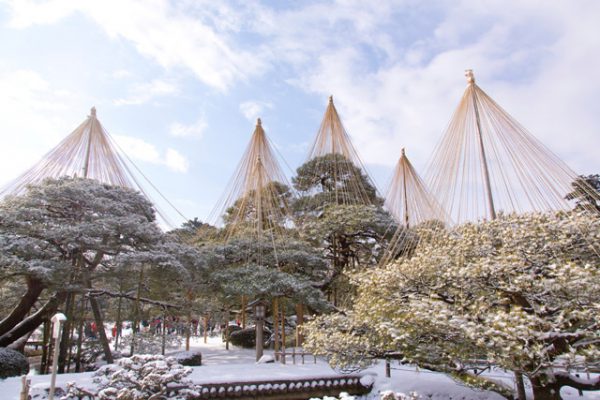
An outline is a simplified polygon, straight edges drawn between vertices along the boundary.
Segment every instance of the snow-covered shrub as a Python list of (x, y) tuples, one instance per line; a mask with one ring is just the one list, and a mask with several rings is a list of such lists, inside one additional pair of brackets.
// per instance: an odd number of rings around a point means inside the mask
[[(401, 354), (406, 361), (448, 372), (470, 386), (482, 387), (485, 376), (474, 377), (466, 373), (474, 359), (483, 359), (509, 371), (522, 371), (531, 383), (535, 398), (546, 398), (568, 385), (585, 390), (597, 390), (598, 380), (568, 374), (568, 367), (578, 368), (600, 362), (600, 344), (598, 340), (598, 305), (600, 301), (600, 217), (588, 214), (559, 212), (501, 215), (495, 220), (464, 224), (448, 230), (428, 231), (428, 226), (416, 227), (421, 238), (411, 257), (402, 257), (388, 265), (366, 270), (351, 277), (358, 293), (352, 309), (343, 313), (318, 317), (304, 325), (305, 349), (318, 355), (324, 355), (336, 367), (363, 367), (390, 353)], [(489, 389), (499, 391), (499, 385), (493, 382)], [(554, 367), (559, 363), (566, 366), (561, 372)]]
[[(245, 348), (254, 348), (256, 344), (256, 337), (255, 328), (254, 327), (248, 328), (242, 330), (238, 330), (230, 334), (230, 341), (233, 345)], [(263, 333), (263, 337), (265, 340), (269, 338), (271, 332), (264, 328)]]
[(419, 393), (414, 392), (410, 392), (408, 395), (403, 393), (395, 393), (392, 391), (385, 391), (380, 393), (380, 400), (418, 400), (422, 398), (417, 394)]
[(0, 348), (0, 379), (27, 374), (29, 371), (29, 365), (26, 357), (21, 353), (17, 351), (7, 348)]
[(176, 359), (179, 364), (186, 366), (202, 366), (202, 355), (200, 351), (186, 351), (184, 352), (180, 352), (169, 355)]
[[(380, 393), (379, 400), (419, 400), (423, 398), (415, 392), (410, 392), (408, 395), (403, 393), (395, 393), (392, 391), (385, 391)], [(320, 399), (314, 398), (309, 399), (311, 400), (356, 400), (356, 397), (345, 392), (343, 392), (337, 397), (326, 396)]]
[(341, 392), (339, 396), (339, 397), (326, 396), (322, 398), (312, 398), (309, 400), (354, 400), (357, 398), (345, 392)]
[[(158, 354), (162, 352), (162, 335), (153, 333), (149, 331), (145, 332), (141, 332), (123, 337), (121, 344), (126, 349), (130, 347), (132, 339), (134, 342), (134, 352), (140, 354)], [(175, 335), (166, 335), (165, 340), (165, 344), (166, 348), (180, 347), (182, 343), (182, 337)]]
[[(243, 329), (240, 326), (231, 324), (228, 327), (228, 331), (222, 330), (222, 337), (223, 341), (230, 340), (231, 340), (231, 335)], [(226, 335), (227, 332), (228, 335)]]
[[(102, 364), (103, 362), (99, 361), (103, 358), (104, 354), (102, 347), (99, 341), (95, 339), (84, 339), (80, 359), (82, 366), (82, 371), (93, 371), (98, 368), (98, 364)], [(119, 358), (118, 352), (113, 352), (113, 357)]]
[[(97, 386), (97, 393), (92, 393), (97, 400), (141, 400), (154, 399), (183, 400), (199, 395), (198, 387), (185, 377), (190, 374), (193, 369), (178, 364), (175, 358), (156, 355), (135, 355), (131, 357), (118, 360), (117, 364), (112, 364), (101, 367), (94, 375), (93, 379)], [(71, 400), (83, 393), (91, 393), (71, 383), (68, 386), (68, 393), (60, 400)]]

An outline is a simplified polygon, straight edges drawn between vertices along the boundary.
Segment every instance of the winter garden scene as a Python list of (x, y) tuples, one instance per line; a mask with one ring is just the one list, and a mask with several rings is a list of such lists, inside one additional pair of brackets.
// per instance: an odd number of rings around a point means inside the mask
[(593, 1), (441, 1), (437, 2), (332, 0), (284, 1), (0, 0), (0, 400), (165, 400), (238, 399), (517, 400), (600, 399), (600, 111), (596, 93), (600, 92), (600, 3)]

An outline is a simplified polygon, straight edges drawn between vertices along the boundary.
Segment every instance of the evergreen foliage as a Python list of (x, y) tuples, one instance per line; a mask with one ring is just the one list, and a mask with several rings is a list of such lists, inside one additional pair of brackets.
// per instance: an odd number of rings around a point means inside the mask
[(296, 176), (292, 178), (292, 183), (300, 197), (294, 202), (294, 210), (301, 216), (322, 210), (326, 205), (336, 204), (340, 205), (347, 204), (371, 204), (381, 206), (384, 201), (377, 196), (376, 190), (366, 175), (350, 160), (341, 154), (333, 153), (313, 158), (298, 168), (296, 172)]
[[(189, 277), (203, 268), (204, 264), (196, 250), (185, 245), (177, 243), (161, 232), (155, 221), (153, 206), (138, 192), (131, 189), (102, 184), (91, 179), (66, 178), (48, 179), (38, 186), (30, 186), (25, 194), (7, 198), (0, 205), (0, 277), (16, 281), (21, 278), (28, 288), (13, 309), (0, 323), (0, 345), (7, 345), (30, 333), (65, 303), (67, 313), (75, 295), (88, 294), (96, 325), (103, 328), (103, 303), (100, 298), (132, 297), (115, 285), (114, 277), (130, 274), (144, 268), (179, 277), (179, 282), (190, 281)], [(104, 328), (97, 331), (107, 360), (111, 362), (112, 358)], [(43, 300), (43, 306), (38, 311), (30, 313), (37, 300)], [(73, 319), (70, 314), (64, 332)]]
[(565, 200), (574, 200), (576, 205), (576, 210), (586, 210), (600, 213), (600, 174), (593, 174), (595, 175), (579, 176), (571, 185), (573, 190), (565, 196)]
[(29, 372), (29, 364), (27, 358), (21, 353), (15, 350), (8, 348), (0, 348), (0, 379), (16, 376), (24, 375)]
[[(256, 330), (255, 326), (250, 328), (242, 329), (231, 333), (230, 338), (231, 342), (233, 345), (245, 348), (254, 348), (256, 345)], [(271, 334), (271, 332), (266, 329), (263, 329), (263, 339), (264, 337), (267, 342)]]
[(384, 201), (377, 196), (376, 190), (362, 170), (342, 154), (333, 153), (315, 157), (298, 168), (297, 174), (292, 181), (300, 196), (293, 203), (294, 216), (302, 237), (322, 253), (329, 260), (327, 272), (318, 283), (318, 287), (331, 294), (335, 303), (339, 303), (340, 298), (335, 292), (352, 292), (342, 274), (352, 268), (363, 268), (376, 264), (396, 229), (393, 219), (382, 207)]
[(591, 390), (600, 388), (600, 378), (588, 381), (575, 378), (566, 372), (569, 368), (600, 363), (598, 314), (600, 301), (600, 268), (598, 253), (600, 246), (600, 220), (585, 214), (558, 213), (546, 214), (537, 213), (524, 215), (502, 215), (496, 220), (462, 225), (451, 231), (439, 231), (431, 235), (421, 233), (422, 238), (412, 258), (401, 258), (396, 263), (354, 275), (354, 281), (358, 288), (358, 295), (352, 310), (345, 314), (319, 317), (307, 326), (307, 349), (328, 356), (332, 365), (345, 368), (364, 367), (379, 357), (393, 357), (443, 371), (463, 371), (473, 360), (484, 359), (509, 370), (523, 372), (531, 381), (537, 398), (566, 385)]
[(187, 377), (193, 370), (189, 367), (182, 366), (172, 357), (166, 357), (158, 355), (135, 355), (129, 358), (121, 358), (117, 363), (101, 367), (95, 374), (94, 381), (97, 385), (97, 391), (93, 394), (79, 387), (74, 383), (69, 383), (67, 394), (62, 399), (67, 400), (79, 398), (83, 396), (91, 396), (100, 400), (149, 400), (154, 399), (183, 400), (200, 396), (198, 389)]

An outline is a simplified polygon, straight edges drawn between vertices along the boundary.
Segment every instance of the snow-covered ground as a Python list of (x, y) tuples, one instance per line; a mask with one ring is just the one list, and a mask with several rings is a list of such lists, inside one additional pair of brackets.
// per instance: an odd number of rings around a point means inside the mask
[[(201, 350), (203, 366), (193, 368), (190, 378), (196, 383), (285, 379), (297, 377), (312, 377), (339, 374), (328, 366), (326, 362), (319, 360), (314, 365), (312, 357), (306, 357), (304, 365), (300, 364), (293, 365), (290, 357), (286, 366), (278, 363), (256, 364), (254, 350), (241, 349), (233, 347), (227, 351), (220, 338), (209, 338), (207, 345), (199, 338), (192, 341), (191, 350)], [(393, 365), (392, 378), (385, 378), (383, 362), (362, 372), (371, 375), (375, 378), (374, 390), (366, 399), (379, 399), (378, 393), (388, 390), (405, 393), (416, 392), (424, 399), (448, 400), (471, 399), (503, 399), (495, 393), (470, 389), (439, 373), (403, 366)], [(0, 380), (0, 400), (18, 400), (21, 387), (21, 378), (9, 378), (4, 381)], [(92, 373), (82, 373), (78, 374), (65, 374), (57, 376), (57, 387), (65, 387), (67, 382), (76, 382), (81, 387), (92, 387)], [(49, 385), (50, 375), (30, 375), (32, 388), (31, 393), (34, 399), (42, 399), (41, 395)], [(563, 388), (562, 395), (565, 400), (600, 400), (600, 392), (588, 392), (581, 398), (575, 389)], [(511, 383), (511, 375), (493, 370), (488, 376)], [(264, 354), (273, 355), (268, 349)]]

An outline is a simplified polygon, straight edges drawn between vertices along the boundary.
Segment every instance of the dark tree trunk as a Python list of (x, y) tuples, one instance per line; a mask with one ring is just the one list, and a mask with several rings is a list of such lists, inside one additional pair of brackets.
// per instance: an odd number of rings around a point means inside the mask
[[(139, 326), (140, 303), (142, 283), (144, 275), (144, 269), (143, 265), (140, 269), (136, 296), (134, 313), (132, 325), (132, 335), (130, 347), (130, 356), (134, 355), (136, 340), (136, 336), (139, 332), (138, 324)], [(165, 320), (161, 322), (165, 325)]]
[(522, 372), (518, 371), (514, 371), (516, 387), (517, 387), (517, 399), (520, 400), (527, 400), (525, 388), (524, 384), (524, 380)]
[(122, 323), (121, 319), (122, 303), (122, 297), (119, 297), (118, 301), (117, 312), (116, 320), (115, 325), (116, 329), (115, 331), (114, 346), (114, 350), (118, 352), (118, 343), (121, 336), (121, 327)]
[(226, 350), (229, 350), (229, 310), (226, 310), (225, 317), (225, 331), (224, 329), (225, 335), (225, 344)]
[(555, 372), (552, 377), (552, 381), (544, 385), (542, 379), (538, 376), (530, 378), (534, 394), (534, 400), (561, 400), (560, 389), (564, 386), (568, 386), (579, 390), (594, 391), (600, 390), (600, 377), (598, 376), (588, 379), (583, 379), (565, 372)]
[[(73, 319), (70, 326), (69, 345), (67, 360), (66, 364), (67, 366), (67, 373), (71, 372), (71, 366), (73, 366), (73, 348), (75, 344), (74, 341), (73, 343), (76, 327), (78, 326), (80, 319), (77, 311), (76, 310), (77, 304), (74, 297), (73, 301), (72, 310)], [(81, 296), (82, 298), (85, 296)]]
[(50, 321), (46, 320), (42, 322), (44, 323), (43, 330), (43, 339), (42, 354), (42, 358), (40, 368), (40, 374), (47, 374), (47, 369), (49, 358), (49, 349), (51, 340), (50, 339)]
[(281, 308), (280, 306), (281, 312), (280, 316), (281, 326), (281, 350), (282, 356), (281, 360), (284, 365), (286, 361), (285, 357), (286, 343), (285, 321), (285, 307), (284, 300), (282, 297), (281, 302)]
[(67, 292), (59, 292), (54, 295), (35, 313), (25, 319), (15, 326), (8, 332), (0, 336), (0, 347), (6, 347), (23, 336), (33, 331), (42, 323), (53, 315), (61, 304), (63, 303), (67, 295)]
[[(99, 305), (97, 300), (94, 296), (90, 296), (89, 299), (90, 306), (93, 314), (100, 343), (104, 353), (105, 361), (109, 364), (113, 364), (113, 359), (105, 329), (104, 324), (102, 313)], [(85, 285), (88, 289), (93, 289), (92, 280), (90, 276), (90, 270), (84, 270), (82, 278)]]
[(0, 336), (2, 336), (9, 332), (18, 324), (23, 321), (41, 294), (45, 287), (45, 285), (41, 280), (31, 276), (26, 277), (27, 291), (21, 298), (19, 302), (7, 317), (0, 321)]
[(163, 309), (163, 316), (162, 333), (161, 352), (163, 356), (165, 355), (166, 345), (167, 322), (166, 324), (167, 318), (166, 309)]
[(303, 327), (304, 319), (304, 305), (300, 303), (299, 302), (296, 306), (297, 323), (296, 324), (296, 347), (302, 347), (304, 342), (304, 336), (302, 331)]
[(66, 364), (67, 360), (67, 356), (68, 350), (71, 346), (70, 340), (71, 326), (73, 323), (73, 319), (74, 315), (73, 311), (74, 299), (74, 294), (70, 293), (67, 297), (65, 307), (65, 315), (67, 319), (63, 324), (63, 330), (62, 328), (60, 347), (59, 351), (58, 364), (57, 372), (60, 374), (65, 373)]
[(105, 329), (102, 315), (101, 310), (96, 298), (90, 297), (89, 301), (91, 306), (97, 328), (100, 343), (104, 352), (105, 360), (108, 364), (113, 364), (113, 359)]
[(541, 380), (538, 378), (530, 378), (532, 386), (534, 396), (534, 400), (562, 400), (562, 397), (560, 395), (560, 387), (556, 384), (549, 384), (543, 385)]
[(204, 322), (203, 337), (205, 345), (207, 343), (208, 333), (208, 329), (209, 323), (208, 325), (209, 320), (209, 316), (210, 315), (206, 314), (204, 316)]
[(29, 338), (33, 332), (30, 332), (25, 335), (12, 343), (9, 347), (10, 348), (14, 350), (18, 351), (24, 354), (25, 346)]
[(187, 314), (187, 326), (185, 329), (185, 345), (186, 351), (189, 351), (190, 347), (191, 329), (192, 320), (191, 313), (192, 313), (191, 308), (189, 308)]
[(279, 317), (279, 301), (277, 297), (274, 297), (272, 307), (273, 326), (275, 361), (279, 361), (280, 340)]
[(86, 313), (86, 296), (81, 296), (80, 314), (79, 321), (78, 330), (77, 349), (75, 365), (75, 372), (81, 372), (81, 360), (83, 340), (85, 319)]

